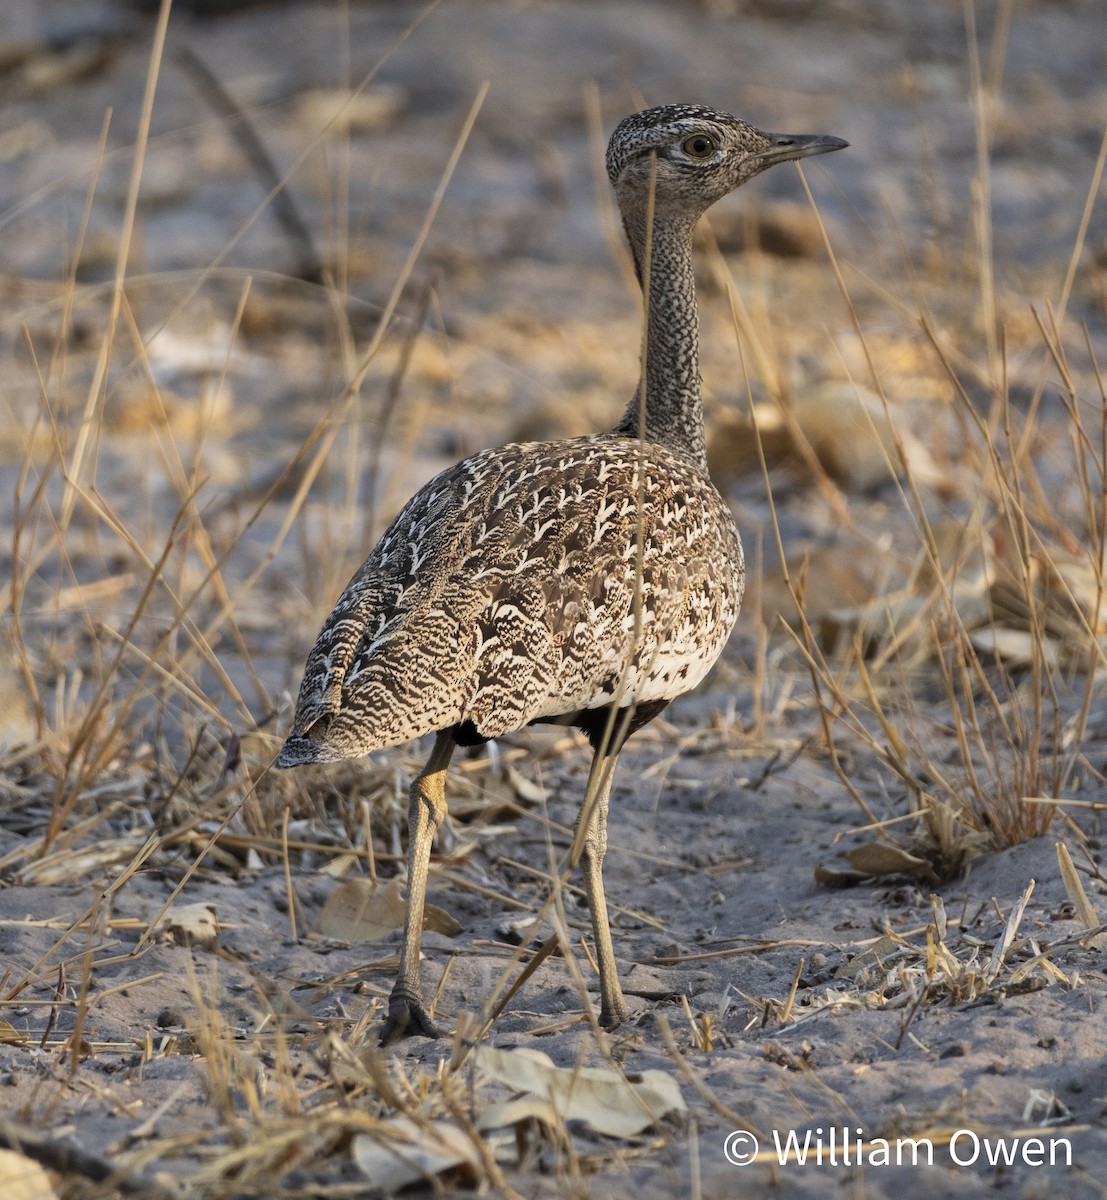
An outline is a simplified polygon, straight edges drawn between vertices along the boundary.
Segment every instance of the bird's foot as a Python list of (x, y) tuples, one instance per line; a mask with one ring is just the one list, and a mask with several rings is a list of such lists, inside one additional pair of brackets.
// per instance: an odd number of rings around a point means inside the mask
[(601, 1012), (599, 1020), (601, 1027), (611, 1031), (626, 1021), (630, 1014), (622, 994), (618, 992), (616, 996), (603, 998), (601, 1004)]
[(420, 1034), (429, 1038), (442, 1037), (442, 1030), (431, 1016), (421, 995), (397, 984), (390, 995), (388, 1016), (383, 1027), (380, 1039), (380, 1046), (387, 1046), (405, 1037)]

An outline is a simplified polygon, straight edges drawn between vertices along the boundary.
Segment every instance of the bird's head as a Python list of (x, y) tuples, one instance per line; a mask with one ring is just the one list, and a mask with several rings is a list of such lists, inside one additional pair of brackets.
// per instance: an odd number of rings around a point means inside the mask
[(733, 116), (698, 105), (669, 105), (648, 109), (625, 118), (612, 133), (606, 156), (607, 172), (622, 206), (645, 202), (653, 186), (656, 211), (661, 214), (670, 207), (698, 215), (723, 196), (772, 165), (845, 148), (847, 141), (826, 135), (795, 135), (766, 133)]

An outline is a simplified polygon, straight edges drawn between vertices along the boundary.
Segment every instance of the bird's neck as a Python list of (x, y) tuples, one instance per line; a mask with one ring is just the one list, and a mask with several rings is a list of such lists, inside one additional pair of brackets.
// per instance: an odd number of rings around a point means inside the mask
[(644, 431), (646, 438), (684, 455), (706, 471), (706, 462), (699, 359), (698, 314), (692, 256), (692, 235), (695, 217), (654, 217), (652, 238), (647, 238), (647, 215), (639, 209), (624, 213), (624, 223), (635, 261), (638, 278), (648, 296), (642, 370), (639, 385), (615, 431), (635, 437)]

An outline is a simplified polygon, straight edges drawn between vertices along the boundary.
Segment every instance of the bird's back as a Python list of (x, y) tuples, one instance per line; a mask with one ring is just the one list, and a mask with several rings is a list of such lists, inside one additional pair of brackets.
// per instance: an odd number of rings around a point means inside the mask
[(339, 599), (308, 658), (291, 735), (278, 762), (284, 766), (354, 757), (431, 731), (467, 724), (480, 737), (494, 737), (531, 723), (610, 705), (667, 701), (695, 686), (717, 658), (738, 614), (743, 586), (742, 548), (730, 512), (702, 469), (678, 453), (616, 433), (564, 441), (514, 444), (482, 452), (445, 471), (422, 488), (399, 514)]

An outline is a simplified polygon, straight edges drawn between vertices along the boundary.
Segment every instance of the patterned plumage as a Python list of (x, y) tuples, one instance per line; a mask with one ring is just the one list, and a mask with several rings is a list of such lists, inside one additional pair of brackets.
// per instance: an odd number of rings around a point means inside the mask
[[(484, 451), (441, 474), (409, 502), (344, 592), (310, 656), (296, 714), (296, 728), (281, 761), (333, 761), (408, 741), (430, 730), (470, 725), (472, 735), (490, 739), (539, 720), (549, 720), (618, 700), (623, 705), (673, 698), (699, 683), (720, 651), (737, 615), (742, 589), (742, 551), (730, 512), (697, 466), (664, 448), (609, 434), (562, 442), (515, 445)], [(646, 515), (641, 552), (641, 630), (635, 635), (636, 576), (639, 568), (638, 499), (641, 490)]]
[(653, 108), (623, 120), (611, 138), (606, 164), (649, 305), (641, 385), (614, 431), (571, 440), (511, 445), (483, 451), (436, 476), (404, 507), (339, 599), (308, 658), (290, 735), (276, 763), (282, 767), (358, 756), (432, 732), (439, 734), (429, 764), (411, 788), (407, 919), (399, 974), (382, 1040), (415, 1028), (434, 1037), (438, 1031), (422, 1000), (418, 958), (430, 841), (445, 811), (443, 780), (451, 751), (543, 720), (578, 725), (587, 732), (595, 751), (588, 802), (582, 810), (575, 847), (584, 869), (600, 966), (601, 1021), (610, 1028), (625, 1018), (603, 897), (602, 869), (612, 768), (626, 736), (703, 678), (722, 650), (740, 609), (744, 579), (742, 548), (730, 511), (707, 477), (698, 360), (698, 323), (691, 253), (692, 227), (710, 204), (773, 163), (841, 148), (841, 139), (765, 134), (731, 116), (692, 105)]

